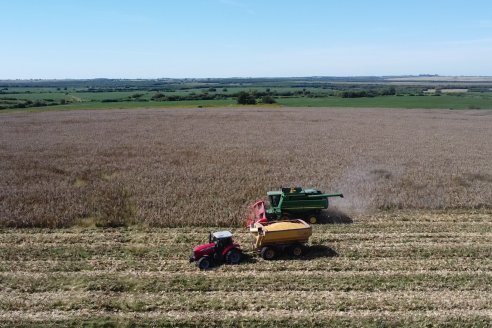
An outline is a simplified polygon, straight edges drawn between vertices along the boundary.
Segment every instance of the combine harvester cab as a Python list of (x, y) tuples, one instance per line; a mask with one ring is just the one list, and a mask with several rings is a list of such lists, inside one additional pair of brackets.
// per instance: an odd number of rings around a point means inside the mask
[(254, 247), (261, 255), (264, 260), (272, 260), (281, 254), (287, 251), (293, 256), (298, 257), (304, 254), (307, 242), (312, 234), (312, 227), (303, 220), (297, 219), (299, 220), (277, 221), (267, 222), (263, 223), (257, 222), (250, 228), (250, 231), (253, 235), (255, 239)]
[(327, 194), (315, 189), (304, 189), (299, 186), (294, 188), (283, 188), (277, 191), (269, 191), (267, 194), (270, 205), (269, 209), (265, 207), (265, 202), (261, 200), (256, 202), (252, 207), (247, 222), (247, 226), (250, 227), (257, 222), (266, 222), (276, 220), (286, 220), (299, 218), (304, 219), (313, 224), (318, 222), (321, 210), (328, 208), (329, 204), (328, 198), (333, 197), (339, 197), (343, 198), (343, 194), (339, 193), (333, 194)]

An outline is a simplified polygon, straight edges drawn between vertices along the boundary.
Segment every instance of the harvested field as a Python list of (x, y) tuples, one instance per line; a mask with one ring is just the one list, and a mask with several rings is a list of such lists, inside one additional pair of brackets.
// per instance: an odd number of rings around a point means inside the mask
[[(283, 258), (269, 263), (251, 253), (246, 262), (236, 266), (222, 266), (207, 272), (201, 272), (187, 261), (192, 247), (205, 241), (208, 231), (215, 228), (147, 228), (139, 227), (106, 229), (74, 227), (65, 229), (0, 229), (0, 326), (35, 326), (99, 325), (106, 324), (162, 326), (216, 325), (275, 326), (286, 324), (293, 326), (341, 326), (374, 327), (403, 325), (424, 326), (487, 327), (492, 319), (492, 212), (483, 209), (472, 211), (400, 211), (356, 218), (352, 224), (318, 225), (314, 227), (311, 252), (301, 260)], [(242, 227), (234, 230), (236, 238), (248, 250), (250, 237)]]
[(0, 225), (12, 227), (65, 227), (73, 224), (115, 226), (139, 223), (151, 226), (174, 227), (179, 226), (242, 225), (246, 206), (272, 188), (295, 185), (318, 188), (328, 192), (343, 192), (347, 198), (333, 201), (337, 208), (351, 216), (386, 209), (463, 209), (490, 208), (492, 199), (492, 111), (408, 110), (277, 108), (244, 108), (48, 112), (40, 113), (8, 113), (0, 115)]

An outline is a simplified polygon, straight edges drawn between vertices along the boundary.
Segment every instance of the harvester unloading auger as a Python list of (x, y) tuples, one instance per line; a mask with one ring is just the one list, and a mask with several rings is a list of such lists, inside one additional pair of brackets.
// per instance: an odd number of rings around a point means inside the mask
[(269, 221), (278, 220), (303, 219), (312, 224), (318, 222), (322, 209), (327, 209), (329, 204), (328, 198), (333, 197), (339, 197), (343, 198), (343, 194), (339, 193), (333, 194), (327, 194), (315, 189), (304, 189), (300, 187), (292, 188), (281, 188), (281, 190), (267, 192), (268, 200), (271, 205), (267, 208), (263, 200), (257, 201), (251, 208), (247, 221), (247, 227), (253, 226), (255, 222), (265, 223)]

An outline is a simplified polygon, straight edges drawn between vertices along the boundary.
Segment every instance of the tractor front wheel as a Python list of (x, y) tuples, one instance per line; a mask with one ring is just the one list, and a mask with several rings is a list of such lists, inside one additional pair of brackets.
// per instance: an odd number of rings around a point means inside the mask
[(197, 261), (197, 265), (200, 270), (206, 270), (210, 268), (211, 263), (209, 258), (207, 257), (202, 257)]
[(241, 253), (240, 251), (236, 249), (231, 249), (233, 250), (228, 251), (225, 258), (226, 259), (226, 263), (229, 264), (235, 265), (240, 263), (241, 259)]
[(274, 248), (270, 247), (263, 247), (261, 251), (261, 255), (264, 260), (272, 260), (275, 258), (276, 254), (276, 252)]

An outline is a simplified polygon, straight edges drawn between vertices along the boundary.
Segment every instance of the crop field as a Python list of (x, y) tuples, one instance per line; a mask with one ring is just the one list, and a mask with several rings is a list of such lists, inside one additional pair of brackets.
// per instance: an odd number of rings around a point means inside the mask
[(350, 221), (315, 226), (310, 252), (302, 259), (281, 258), (275, 261), (265, 261), (251, 252), (250, 239), (245, 228), (232, 229), (247, 254), (246, 261), (236, 266), (224, 265), (203, 273), (187, 260), (193, 246), (205, 242), (208, 231), (220, 228), (149, 228), (137, 227), (104, 229), (76, 227), (65, 229), (4, 229), (0, 231), (0, 324), (4, 326), (68, 326), (72, 325), (173, 326), (219, 326), (224, 325), (247, 326), (323, 326), (392, 327), (396, 326), (489, 327), (492, 317), (492, 212), (484, 210), (450, 211), (402, 211), (355, 217)]
[[(113, 110), (53, 111), (33, 113), (0, 113), (0, 326), (194, 326), (325, 326), (392, 327), (396, 326), (489, 327), (492, 320), (492, 201), (492, 110), (432, 110), (349, 108), (228, 107)], [(301, 259), (282, 258), (266, 262), (252, 251), (251, 239), (243, 225), (248, 204), (281, 186), (317, 187), (326, 192), (343, 192), (346, 198), (333, 200), (321, 223), (314, 226), (310, 252)], [(187, 261), (193, 247), (207, 241), (208, 231), (230, 229), (247, 253), (244, 262), (236, 266), (221, 266), (203, 273)]]
[(245, 208), (269, 190), (291, 185), (312, 186), (327, 192), (343, 192), (347, 198), (334, 200), (332, 204), (348, 214), (391, 209), (450, 209), (489, 208), (492, 203), (492, 115), (492, 111), (408, 110), (395, 109), (223, 108), (189, 109), (45, 112), (39, 113), (8, 113), (1, 115), (0, 142), (0, 198), (0, 225), (12, 227), (64, 227), (78, 224), (121, 225), (136, 223), (164, 227), (209, 225), (242, 226)]

